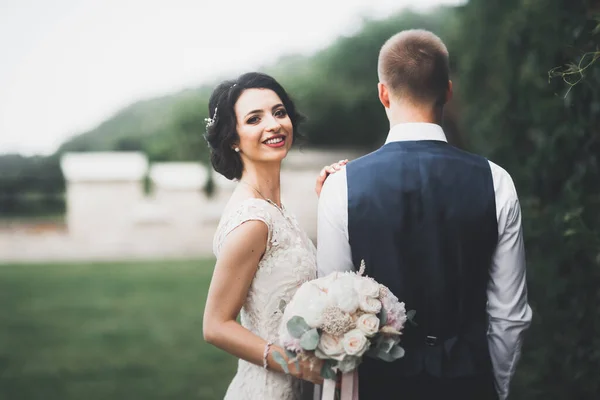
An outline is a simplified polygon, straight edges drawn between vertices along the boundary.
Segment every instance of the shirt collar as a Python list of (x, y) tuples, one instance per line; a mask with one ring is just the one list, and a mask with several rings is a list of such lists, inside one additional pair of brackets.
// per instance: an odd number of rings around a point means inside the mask
[(439, 125), (430, 123), (402, 123), (396, 125), (391, 128), (387, 137), (385, 144), (393, 142), (404, 141), (431, 140), (442, 141), (447, 142), (447, 139), (442, 128)]

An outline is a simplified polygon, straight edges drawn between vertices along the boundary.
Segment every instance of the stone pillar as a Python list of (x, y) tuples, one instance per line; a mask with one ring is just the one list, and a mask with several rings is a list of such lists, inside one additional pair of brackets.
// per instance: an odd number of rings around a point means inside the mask
[(148, 164), (146, 156), (139, 152), (95, 152), (91, 153), (65, 153), (61, 160), (61, 167), (66, 181), (67, 221), (69, 235), (79, 239), (92, 241), (96, 244), (108, 242), (117, 242), (126, 237), (132, 228), (133, 209), (144, 199), (143, 178), (147, 172)]
[(201, 163), (185, 162), (167, 162), (153, 164), (150, 169), (150, 176), (153, 186), (153, 195), (155, 203), (167, 213), (170, 223), (180, 228), (193, 229), (203, 222), (205, 214), (206, 198), (204, 190), (208, 176), (206, 168)]

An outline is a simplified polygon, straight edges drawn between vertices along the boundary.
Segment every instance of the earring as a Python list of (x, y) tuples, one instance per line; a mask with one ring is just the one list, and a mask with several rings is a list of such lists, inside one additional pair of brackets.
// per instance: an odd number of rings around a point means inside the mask
[(235, 147), (234, 150), (237, 154), (238, 153), (240, 152), (240, 148), (239, 147)]

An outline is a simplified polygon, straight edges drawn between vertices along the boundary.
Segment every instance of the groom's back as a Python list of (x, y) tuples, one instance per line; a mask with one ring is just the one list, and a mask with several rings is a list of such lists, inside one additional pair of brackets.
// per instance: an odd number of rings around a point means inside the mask
[(391, 367), (369, 359), (361, 370), (361, 378), (367, 374), (383, 378), (387, 373), (413, 375), (425, 370), (431, 375), (444, 377), (469, 376), (482, 371), (491, 371), (486, 338), (487, 321), (486, 298), (490, 263), (497, 241), (497, 226), (494, 187), (489, 164), (486, 159), (459, 150), (441, 141), (424, 140), (393, 142), (347, 166), (348, 208), (348, 231), (354, 265), (358, 265), (363, 258), (366, 263), (366, 273), (388, 287), (410, 309), (416, 310), (416, 327), (407, 324), (402, 342), (407, 355)]

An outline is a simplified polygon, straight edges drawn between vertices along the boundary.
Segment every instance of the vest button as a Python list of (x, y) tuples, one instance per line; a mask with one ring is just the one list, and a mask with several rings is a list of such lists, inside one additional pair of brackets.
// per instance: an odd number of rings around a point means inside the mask
[(434, 346), (437, 344), (438, 338), (434, 336), (426, 336), (426, 337), (425, 341), (426, 345), (430, 346)]

